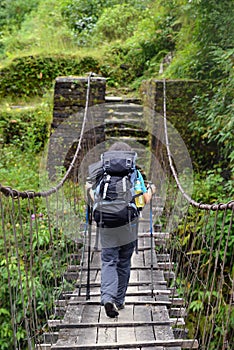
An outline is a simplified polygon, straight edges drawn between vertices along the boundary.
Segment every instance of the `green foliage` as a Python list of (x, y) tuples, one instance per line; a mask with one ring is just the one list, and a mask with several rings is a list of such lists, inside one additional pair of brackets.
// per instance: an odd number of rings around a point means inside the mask
[[(234, 320), (234, 315), (230, 308), (230, 301), (232, 286), (232, 280), (234, 276), (233, 263), (234, 239), (230, 225), (232, 217), (231, 211), (202, 211), (190, 206), (189, 210), (187, 214), (186, 223), (182, 223), (175, 235), (175, 248), (183, 251), (180, 262), (184, 270), (183, 278), (177, 281), (182, 288), (182, 293), (187, 292), (187, 299), (190, 300), (188, 310), (188, 315), (186, 327), (188, 327), (190, 337), (196, 336), (202, 342), (209, 332), (212, 332), (212, 340), (209, 349), (221, 349), (219, 341), (224, 339), (224, 330), (227, 330), (227, 339), (230, 338)], [(195, 181), (194, 192), (192, 198), (201, 203), (208, 203), (213, 204), (226, 203), (234, 197), (233, 179), (228, 180), (224, 178), (222, 169), (218, 167), (211, 171), (195, 176)], [(197, 330), (197, 335), (193, 332)]]
[(103, 9), (104, 3), (108, 4), (108, 3), (112, 1), (100, 1), (96, 0), (90, 1), (70, 0), (66, 0), (62, 6), (62, 13), (71, 28), (79, 33), (85, 30), (91, 30), (94, 26)]
[(49, 135), (48, 108), (42, 109), (41, 106), (37, 108), (22, 109), (20, 108), (16, 111), (6, 111), (1, 113), (0, 129), (2, 141), (4, 145), (12, 144), (17, 148), (24, 152), (27, 151), (31, 152), (36, 153), (42, 150), (47, 140)]
[[(40, 218), (31, 217), (32, 222), (30, 225), (29, 212), (23, 217), (21, 225), (13, 223), (10, 219), (6, 224), (7, 228), (7, 248), (4, 243), (3, 234), (0, 228), (0, 241), (1, 245), (0, 254), (1, 261), (0, 268), (0, 295), (2, 308), (0, 308), (1, 335), (0, 340), (0, 349), (14, 348), (14, 341), (11, 323), (11, 315), (9, 310), (12, 310), (14, 316), (13, 321), (16, 332), (17, 342), (20, 348), (26, 348), (26, 334), (24, 322), (25, 316), (24, 311), (29, 323), (32, 322), (31, 307), (37, 314), (37, 319), (40, 320), (37, 331), (39, 331), (46, 319), (46, 312), (52, 312), (55, 282), (59, 281), (63, 272), (66, 268), (67, 264), (67, 254), (69, 251), (69, 244), (65, 244), (66, 238), (62, 231), (55, 229), (54, 224), (42, 213), (46, 210), (41, 203), (37, 210), (41, 210)], [(17, 311), (16, 315), (10, 304), (10, 290), (13, 295), (14, 307)], [(18, 250), (15, 249), (15, 239), (24, 244), (18, 244)], [(6, 259), (5, 251), (6, 247), (9, 251)], [(9, 276), (10, 274), (10, 286), (8, 289)], [(59, 262), (57, 260), (59, 255)]]
[(22, 55), (22, 52), (30, 52), (30, 54), (43, 50), (43, 53), (51, 53), (51, 51), (62, 52), (65, 48), (69, 48), (73, 47), (73, 41), (72, 34), (62, 17), (60, 7), (60, 0), (47, 0), (43, 1), (40, 1), (36, 9), (25, 15), (25, 18), (20, 27), (21, 28), (13, 28), (9, 31), (8, 27), (4, 30), (1, 42), (2, 46), (4, 49), (4, 57), (11, 57), (18, 54)]
[(217, 46), (225, 50), (233, 46), (234, 28), (233, 18), (234, 14), (234, 10), (232, 2), (228, 0), (216, 1), (218, 0), (211, 0), (207, 1), (203, 0), (197, 5), (194, 5), (197, 12), (197, 16), (198, 24), (196, 27), (196, 40), (199, 42), (203, 52), (208, 51), (211, 46)]
[(181, 78), (183, 77), (197, 79), (222, 79), (224, 72), (219, 64), (217, 67), (217, 50), (228, 50), (233, 48), (234, 26), (233, 18), (234, 16), (234, 9), (232, 4), (229, 0), (219, 1), (214, 0), (206, 1), (182, 1), (176, 1), (181, 5), (177, 15), (177, 20), (181, 25), (181, 29), (178, 35), (176, 45), (177, 53), (166, 75), (172, 78)]
[(128, 4), (119, 4), (114, 6), (110, 10), (110, 8), (105, 9), (99, 19), (96, 25), (94, 35), (97, 33), (96, 35), (99, 39), (99, 41), (113, 41), (119, 39), (125, 40), (132, 35), (135, 28), (138, 22), (141, 18), (142, 11), (129, 6)]
[(95, 59), (91, 57), (86, 57), (79, 59), (77, 57), (69, 56), (57, 56), (45, 57), (37, 55), (39, 56), (31, 56), (16, 58), (6, 67), (1, 70), (0, 81), (0, 96), (4, 97), (8, 95), (23, 96), (23, 95), (30, 96), (36, 95), (41, 96), (49, 89), (53, 86), (54, 81), (57, 76), (66, 75), (78, 75), (86, 73), (89, 71), (98, 72), (99, 68), (99, 62)]
[(7, 32), (9, 32), (10, 36), (14, 33), (18, 31), (26, 17), (28, 13), (30, 13), (33, 9), (37, 7), (39, 0), (1, 0), (0, 5), (0, 54), (4, 53), (5, 47), (3, 41), (3, 39)]
[(6, 185), (23, 190), (30, 188), (35, 190), (38, 189), (39, 177), (39, 171), (40, 151), (42, 151), (49, 136), (49, 129), (51, 121), (51, 114), (50, 106), (46, 104), (41, 104), (34, 107), (26, 108), (10, 109), (9, 107), (1, 112), (0, 129), (0, 146), (1, 150), (0, 155), (0, 182), (2, 185)]
[[(145, 9), (140, 16), (142, 19), (135, 25), (135, 29), (132, 36), (130, 36), (123, 42), (117, 40), (109, 46), (108, 46), (104, 55), (105, 59), (101, 68), (101, 72), (108, 78), (108, 82), (116, 86), (133, 83), (141, 80), (147, 77), (157, 76), (161, 59), (170, 51), (174, 50), (177, 33), (177, 29), (174, 25), (174, 18), (171, 14), (165, 13), (156, 7), (155, 9)], [(116, 38), (114, 31), (119, 31), (120, 38), (121, 36), (120, 30), (124, 33), (123, 28), (127, 32), (126, 25), (121, 29), (115, 28), (115, 24), (117, 20), (110, 20), (112, 30), (111, 35), (107, 34), (107, 37), (103, 35), (103, 40), (107, 39)], [(103, 29), (106, 22), (103, 20)], [(97, 23), (97, 27), (98, 29), (100, 19)]]
[(3, 185), (12, 187), (21, 190), (33, 189), (34, 190), (38, 188), (39, 178), (38, 167), (39, 169), (39, 155), (36, 156), (28, 151), (23, 152), (19, 153), (19, 151), (17, 147), (10, 145), (1, 148), (0, 161), (0, 183)]
[[(120, 1), (116, 0), (87, 0), (83, 1), (79, 0), (65, 0), (62, 5), (62, 12), (67, 21), (72, 29), (77, 32), (80, 33), (85, 30), (91, 32), (94, 27), (100, 16), (102, 16), (105, 11), (110, 11), (115, 5), (122, 7), (122, 5), (125, 7), (135, 9), (133, 8), (144, 9), (148, 1), (144, 4), (139, 0), (124, 0)], [(116, 19), (118, 21), (118, 15)]]
[(234, 123), (233, 113), (234, 89), (233, 60), (234, 49), (225, 51), (220, 49), (214, 51), (216, 58), (216, 64), (223, 73), (223, 77), (217, 85), (213, 87), (212, 95), (206, 94), (203, 96), (197, 96), (194, 101), (194, 105), (198, 119), (190, 123), (189, 127), (194, 137), (204, 140), (208, 145), (214, 143), (219, 146), (219, 151), (218, 158), (216, 158), (216, 162), (222, 161), (224, 167), (226, 167), (228, 171), (233, 171), (234, 167), (234, 155), (233, 151), (234, 137), (233, 131)]
[[(150, 1), (143, 2), (140, 0), (124, 0), (120, 1), (116, 0), (104, 0), (100, 1), (96, 0), (88, 0), (84, 1), (78, 0), (65, 0), (62, 4), (61, 11), (68, 25), (73, 31), (75, 42), (79, 45), (95, 45), (102, 40), (103, 35), (108, 40), (106, 36), (110, 36), (110, 33), (114, 31), (113, 41), (120, 34), (122, 38), (126, 38), (127, 36), (132, 34), (133, 20), (133, 12), (138, 15), (140, 11), (144, 10)], [(124, 32), (122, 24), (126, 24), (126, 18), (131, 19), (131, 24), (127, 22), (128, 28), (128, 33)], [(137, 22), (137, 16), (133, 21)], [(105, 20), (107, 26), (105, 29)], [(123, 18), (121, 21), (119, 17)], [(99, 33), (100, 30), (103, 33)], [(121, 13), (117, 11), (121, 11)]]
[(7, 26), (10, 28), (13, 26), (20, 28), (21, 23), (24, 21), (26, 15), (36, 8), (39, 2), (39, 0), (1, 0), (0, 7), (0, 28)]
[[(51, 88), (56, 77), (62, 75), (80, 75), (92, 71), (106, 76), (109, 87), (137, 87), (144, 78), (161, 77), (158, 72), (161, 61), (168, 52), (173, 52), (173, 60), (164, 72), (164, 77), (171, 78), (210, 80), (209, 91), (196, 97), (193, 104), (198, 118), (189, 123), (187, 133), (191, 135), (194, 148), (202, 143), (208, 148), (209, 160), (206, 153), (196, 157), (196, 162), (213, 170), (206, 172), (207, 180), (202, 176), (198, 176), (193, 198), (200, 202), (206, 203), (226, 202), (233, 197), (233, 165), (234, 161), (233, 110), (234, 83), (233, 74), (233, 39), (234, 35), (233, 6), (232, 1), (200, 0), (162, 0), (152, 1), (132, 0), (125, 1), (109, 0), (2, 0), (0, 6), (0, 52), (2, 59), (16, 57), (0, 69), (0, 97), (9, 96), (14, 97), (42, 96)], [(39, 182), (38, 172), (40, 153), (47, 139), (51, 113), (50, 109), (42, 107), (17, 111), (1, 111), (0, 132), (0, 183), (24, 190), (31, 188), (37, 191)], [(217, 249), (220, 243), (217, 273), (219, 273), (227, 242), (230, 213), (226, 216), (225, 227), (222, 234), (223, 216), (218, 217), (216, 224), (218, 234), (214, 237), (214, 214), (206, 227), (206, 240), (202, 252), (199, 239), (204, 228), (205, 217), (197, 214), (197, 210), (192, 210), (188, 213), (191, 224), (186, 227), (187, 234), (182, 243), (184, 247), (190, 248), (191, 239), (195, 238), (193, 251), (189, 251), (195, 264), (199, 253), (201, 253), (201, 267), (198, 273), (200, 280), (206, 282), (208, 265), (214, 268)], [(34, 271), (38, 313), (43, 319), (44, 307), (43, 298), (51, 305), (50, 297), (56, 275), (50, 242), (50, 229), (55, 229), (58, 239), (54, 241), (62, 258), (63, 263), (65, 244), (62, 232), (54, 226), (50, 226), (46, 216), (38, 222), (39, 237), (33, 236), (32, 246), (35, 259)], [(228, 275), (232, 261), (233, 237), (228, 240), (228, 249), (224, 274), (226, 284), (219, 297), (216, 292), (203, 292), (199, 283), (194, 288), (190, 310), (191, 329), (197, 318), (201, 309), (205, 309), (211, 300), (220, 302), (218, 313), (213, 319), (209, 314), (209, 323), (215, 322), (214, 337), (210, 349), (217, 349), (216, 341), (222, 334), (222, 321), (228, 317), (226, 301), (229, 281)], [(1, 235), (0, 242), (0, 287), (1, 304), (0, 309), (0, 349), (13, 348), (6, 261), (3, 251), (4, 243)], [(17, 263), (12, 253), (10, 271), (17, 291), (18, 284)], [(30, 236), (27, 206), (22, 208), (24, 217), (23, 227), (26, 237)], [(25, 336), (22, 324), (23, 316), (22, 311), (18, 317), (18, 338), (20, 343)], [(83, 59), (73, 53), (82, 46), (86, 45), (89, 52)], [(105, 41), (105, 51), (100, 59), (93, 58), (94, 46), (102, 53), (103, 47)], [(9, 236), (9, 252), (14, 246), (14, 238)], [(18, 297), (16, 301), (17, 310), (21, 309), (21, 301)], [(45, 212), (42, 204), (37, 202), (38, 211)], [(21, 267), (22, 277), (26, 275), (26, 265)], [(214, 250), (210, 256), (209, 246), (214, 242)], [(36, 256), (39, 249), (41, 253), (42, 261)], [(233, 314), (229, 325), (233, 327)], [(205, 321), (202, 316), (201, 328)], [(214, 163), (218, 163), (218, 167), (214, 168)], [(26, 291), (26, 283), (22, 286)]]

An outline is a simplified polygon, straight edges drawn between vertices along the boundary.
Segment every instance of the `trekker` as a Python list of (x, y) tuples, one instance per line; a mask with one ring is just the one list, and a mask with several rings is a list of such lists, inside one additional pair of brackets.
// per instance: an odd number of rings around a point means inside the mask
[[(98, 212), (99, 216), (98, 220), (103, 221), (100, 225), (96, 219), (102, 247), (101, 252), (101, 305), (104, 305), (106, 315), (111, 318), (115, 318), (119, 315), (118, 311), (124, 308), (125, 298), (130, 276), (131, 258), (136, 245), (138, 225), (138, 217), (134, 217), (131, 222), (125, 224), (113, 225), (106, 225), (102, 217), (102, 215), (105, 216), (105, 214), (100, 213), (101, 209)], [(148, 203), (151, 199), (154, 190), (154, 186), (146, 188), (143, 178), (138, 169), (137, 174), (138, 186), (140, 182), (141, 193), (144, 200), (144, 204)], [(123, 142), (116, 142), (108, 149), (115, 155), (117, 151), (121, 156), (125, 152), (132, 152), (131, 147), (127, 144)], [(110, 183), (109, 177), (105, 183)], [(117, 216), (120, 211), (116, 211)], [(119, 216), (119, 221), (122, 221)], [(112, 174), (114, 179), (114, 174)]]

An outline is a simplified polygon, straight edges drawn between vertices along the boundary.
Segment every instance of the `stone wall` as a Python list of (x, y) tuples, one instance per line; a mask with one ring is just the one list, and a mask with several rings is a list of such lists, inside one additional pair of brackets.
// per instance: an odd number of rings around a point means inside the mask
[[(201, 160), (206, 159), (208, 164), (214, 148), (210, 149), (202, 140), (197, 141), (196, 135), (189, 130), (187, 126), (196, 116), (193, 106), (193, 100), (195, 96), (200, 96), (206, 91), (207, 87), (205, 82), (190, 80), (166, 80), (166, 113), (168, 126), (170, 124), (169, 142), (174, 143), (173, 147), (176, 148), (175, 139), (175, 134), (179, 134), (184, 143), (184, 147), (186, 147), (194, 165)], [(143, 82), (141, 89), (141, 94), (144, 107), (144, 115), (149, 133), (150, 133), (150, 147), (152, 151), (157, 153), (157, 157), (161, 157), (166, 158), (162, 155), (165, 151), (165, 141), (162, 135), (164, 132), (163, 122), (164, 110), (164, 97), (163, 80), (157, 80), (153, 79)], [(180, 149), (180, 145), (178, 143), (178, 153)], [(199, 167), (203, 165), (200, 163)]]
[[(88, 77), (78, 77), (72, 76), (70, 77), (58, 77), (55, 82), (54, 95), (54, 100), (53, 119), (51, 129), (51, 135), (49, 144), (47, 165), (49, 172), (49, 176), (51, 180), (56, 179), (56, 173), (63, 168), (68, 168), (73, 158), (78, 144), (84, 116), (87, 96)], [(104, 127), (105, 112), (104, 107), (105, 98), (106, 80), (101, 77), (95, 76), (91, 78), (90, 86), (89, 105), (85, 130), (85, 135), (82, 144), (82, 150), (79, 154), (78, 160), (73, 168), (72, 175), (77, 180), (79, 166), (88, 149), (92, 148), (97, 144), (101, 143), (105, 140)]]

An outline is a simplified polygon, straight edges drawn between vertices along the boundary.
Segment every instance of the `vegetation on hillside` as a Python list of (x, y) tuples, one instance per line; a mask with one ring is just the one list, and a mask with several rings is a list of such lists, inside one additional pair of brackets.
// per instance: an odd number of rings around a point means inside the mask
[[(233, 6), (229, 0), (218, 1), (214, 0), (164, 0), (145, 1), (139, 0), (91, 0), (42, 0), (2, 0), (0, 6), (0, 58), (1, 80), (0, 97), (43, 95), (52, 88), (55, 76), (62, 74), (82, 74), (93, 69), (107, 78), (109, 88), (120, 90), (125, 87), (130, 91), (138, 89), (142, 80), (149, 78), (203, 79), (210, 83), (209, 91), (195, 100), (198, 118), (197, 123), (188, 126), (196, 138), (201, 138), (208, 143), (215, 141), (219, 146), (221, 162), (227, 160), (225, 167), (234, 162), (232, 146), (234, 142), (233, 129), (233, 105), (234, 85), (233, 70), (234, 56), (233, 39), (234, 35)], [(160, 65), (165, 56), (169, 60), (164, 65), (164, 72), (159, 75)]]
[[(234, 32), (234, 9), (233, 2), (229, 0), (35, 0), (1, 0), (0, 5), (0, 160), (0, 183), (23, 190), (31, 188), (37, 191), (38, 181), (38, 166), (41, 154), (48, 138), (52, 112), (52, 95), (54, 79), (59, 75), (83, 74), (93, 71), (106, 77), (109, 91), (137, 93), (142, 81), (150, 78), (191, 79), (205, 80), (209, 89), (202, 95), (195, 97), (193, 102), (197, 118), (187, 126), (188, 132), (197, 143), (202, 139), (208, 145), (216, 143), (218, 152), (217, 165), (205, 170), (206, 180), (203, 173), (197, 174), (196, 199), (209, 202), (224, 201), (233, 197), (234, 163), (234, 116), (233, 110), (234, 88), (234, 48), (233, 44)], [(0, 350), (12, 347), (10, 317), (7, 313), (9, 298), (6, 286), (6, 267), (2, 263), (1, 268), (2, 283), (0, 290), (0, 324), (4, 325), (0, 332)], [(202, 155), (198, 162), (202, 163)]]

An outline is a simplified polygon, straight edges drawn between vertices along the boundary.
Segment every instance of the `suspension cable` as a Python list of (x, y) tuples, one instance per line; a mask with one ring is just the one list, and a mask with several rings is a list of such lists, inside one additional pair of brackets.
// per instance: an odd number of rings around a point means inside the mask
[(165, 139), (167, 154), (171, 171), (176, 182), (178, 188), (182, 194), (185, 199), (191, 204), (194, 206), (204, 210), (221, 210), (230, 209), (234, 208), (234, 200), (232, 200), (225, 204), (223, 203), (213, 204), (209, 204), (199, 203), (194, 200), (186, 193), (181, 185), (179, 180), (174, 166), (173, 165), (171, 153), (169, 145), (167, 126), (166, 102), (166, 81), (167, 80), (163, 79), (163, 115), (164, 125)]
[(86, 100), (83, 120), (80, 134), (79, 141), (77, 146), (76, 151), (71, 163), (70, 163), (69, 167), (64, 176), (61, 180), (56, 186), (49, 189), (50, 190), (40, 192), (28, 191), (24, 191), (22, 192), (7, 186), (8, 187), (2, 186), (0, 183), (0, 192), (2, 192), (5, 196), (9, 196), (13, 198), (18, 198), (20, 197), (24, 199), (28, 199), (36, 197), (47, 197), (56, 192), (62, 187), (68, 178), (73, 168), (78, 157), (78, 155), (81, 149), (81, 145), (83, 138), (84, 135), (87, 118), (89, 105), (90, 95), (91, 79), (94, 74), (91, 72), (88, 77), (86, 96)]
[[(81, 149), (81, 144), (84, 134), (85, 127), (87, 119), (88, 109), (89, 105), (90, 91), (91, 79), (94, 73), (90, 73), (88, 77), (88, 83), (86, 95), (86, 101), (81, 131), (79, 140), (74, 157), (69, 167), (64, 176), (58, 184), (50, 189), (46, 191), (38, 192), (30, 191), (26, 191), (22, 192), (12, 188), (3, 186), (0, 183), (0, 190), (4, 195), (13, 197), (14, 198), (26, 198), (43, 197), (47, 197), (54, 193), (60, 189), (66, 181), (70, 174), (72, 170), (77, 159), (79, 153)], [(178, 188), (184, 197), (188, 202), (194, 206), (204, 210), (221, 210), (230, 209), (234, 208), (234, 200), (232, 200), (227, 203), (208, 204), (202, 203), (197, 202), (190, 197), (184, 190), (180, 183), (175, 169), (173, 165), (171, 153), (169, 145), (167, 126), (166, 101), (166, 81), (164, 78), (163, 83), (163, 115), (164, 125), (165, 139), (167, 154), (171, 171), (176, 182)]]

